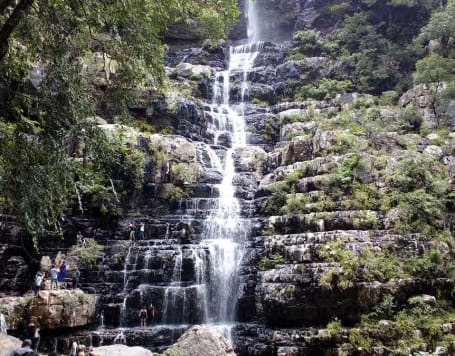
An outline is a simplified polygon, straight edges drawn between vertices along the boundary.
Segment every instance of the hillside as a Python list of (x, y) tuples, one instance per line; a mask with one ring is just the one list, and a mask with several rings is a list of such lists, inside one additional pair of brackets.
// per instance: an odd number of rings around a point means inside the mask
[[(0, 208), (0, 285), (2, 309), (11, 333), (19, 336), (30, 319), (42, 327), (41, 352), (68, 352), (72, 340), (95, 346), (123, 343), (162, 352), (192, 325), (205, 324), (231, 341), (236, 355), (450, 355), (455, 353), (454, 262), (455, 247), (453, 234), (455, 154), (454, 32), (455, 1), (362, 0), (354, 1), (258, 0), (239, 4), (240, 18), (226, 41), (209, 40), (192, 25), (173, 24), (162, 37), (169, 47), (165, 50), (162, 87), (144, 81), (122, 92), (114, 83), (123, 73), (113, 61), (108, 72), (102, 47), (95, 45), (76, 58), (82, 69), (76, 77), (86, 82), (78, 100), (89, 92), (95, 109), (54, 127), (47, 117), (70, 117), (72, 106), (59, 107), (50, 93), (34, 85), (37, 63), (26, 77), (12, 70), (21, 67), (11, 56), (4, 59), (0, 119)], [(48, 270), (52, 261), (67, 260), (70, 271), (80, 268), (82, 296), (42, 291), (35, 297), (24, 297), (37, 270)], [(154, 315), (140, 328), (140, 310), (154, 304)], [(84, 245), (77, 242), (78, 231), (86, 238)]]

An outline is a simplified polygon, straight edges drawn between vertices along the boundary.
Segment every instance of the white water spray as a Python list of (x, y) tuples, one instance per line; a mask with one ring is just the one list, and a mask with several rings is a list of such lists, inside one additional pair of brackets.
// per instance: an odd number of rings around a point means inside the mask
[[(235, 321), (236, 303), (240, 285), (239, 273), (244, 253), (244, 245), (249, 232), (247, 220), (241, 218), (241, 205), (235, 194), (235, 167), (233, 155), (240, 148), (246, 146), (246, 138), (244, 114), (245, 110), (245, 102), (248, 98), (248, 74), (253, 68), (255, 60), (258, 54), (259, 44), (251, 44), (230, 48), (230, 58), (228, 70), (216, 74), (214, 85), (213, 101), (211, 105), (212, 124), (209, 128), (213, 135), (215, 145), (227, 145), (224, 166), (217, 167), (223, 174), (223, 179), (219, 187), (219, 198), (218, 207), (210, 214), (205, 223), (204, 232), (205, 240), (201, 243), (208, 249), (209, 261), (208, 281), (209, 289), (207, 294), (209, 309), (207, 323), (230, 325)], [(234, 75), (239, 75), (241, 80), (239, 102), (235, 104), (231, 102), (230, 93), (231, 88), (230, 79)]]

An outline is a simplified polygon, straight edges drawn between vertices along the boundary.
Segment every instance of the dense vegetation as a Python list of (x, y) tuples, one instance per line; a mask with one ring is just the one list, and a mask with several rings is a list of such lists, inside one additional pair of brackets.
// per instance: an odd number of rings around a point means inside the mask
[(98, 201), (101, 213), (113, 212), (118, 199), (111, 178), (126, 179), (126, 184), (121, 189), (125, 192), (140, 187), (143, 167), (141, 153), (120, 138), (108, 141), (96, 127), (95, 115), (101, 111), (114, 122), (123, 122), (131, 116), (128, 109), (133, 102), (137, 88), (159, 92), (164, 87), (164, 51), (163, 36), (169, 24), (183, 24), (204, 38), (222, 38), (237, 15), (237, 2), (233, 0), (186, 1), (85, 1), (23, 0), (16, 2), (6, 0), (0, 2), (0, 45), (1, 49), (0, 86), (0, 211), (14, 214), (26, 231), (35, 236), (51, 233), (60, 233), (59, 222), (69, 197), (88, 192)]

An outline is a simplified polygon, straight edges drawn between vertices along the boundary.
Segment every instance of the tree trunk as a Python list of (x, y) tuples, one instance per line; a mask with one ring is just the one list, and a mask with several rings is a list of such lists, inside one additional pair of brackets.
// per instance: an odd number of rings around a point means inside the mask
[(15, 29), (24, 15), (29, 9), (35, 0), (20, 0), (19, 4), (15, 7), (12, 13), (8, 18), (0, 30), (0, 60), (2, 60), (6, 54), (8, 50), (8, 40), (11, 34)]

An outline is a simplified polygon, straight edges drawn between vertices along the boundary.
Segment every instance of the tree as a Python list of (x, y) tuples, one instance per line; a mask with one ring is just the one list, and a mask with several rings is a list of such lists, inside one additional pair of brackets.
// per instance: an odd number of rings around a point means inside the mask
[[(59, 222), (69, 196), (75, 194), (75, 187), (83, 180), (105, 183), (123, 155), (108, 146), (92, 121), (85, 118), (95, 116), (99, 98), (110, 93), (116, 97), (111, 102), (117, 105), (115, 114), (121, 114), (132, 102), (137, 86), (157, 92), (163, 87), (165, 46), (162, 39), (169, 24), (182, 23), (198, 28), (201, 36), (220, 39), (237, 16), (237, 0), (231, 0), (34, 0), (0, 0), (0, 143), (0, 211), (13, 213), (25, 229), (35, 237), (59, 231)], [(114, 64), (117, 70), (100, 85), (95, 83), (86, 69), (84, 58), (100, 52), (105, 64), (104, 69)], [(68, 157), (75, 139), (83, 137), (86, 144), (84, 166)], [(30, 81), (30, 72), (40, 70), (40, 76), (36, 82)]]
[(449, 56), (449, 52), (452, 47), (451, 39), (455, 37), (455, 0), (449, 0), (445, 9), (438, 10), (433, 13), (428, 24), (422, 28), (419, 39), (422, 43), (434, 39), (438, 39), (441, 47), (442, 56), (446, 58)]
[(433, 112), (437, 118), (438, 117), (437, 108), (437, 104), (444, 82), (448, 82), (454, 80), (455, 76), (455, 59), (445, 58), (437, 54), (433, 54), (424, 58), (416, 63), (416, 70), (414, 74), (414, 82), (417, 84), (427, 84), (432, 97), (432, 101), (431, 103)]

